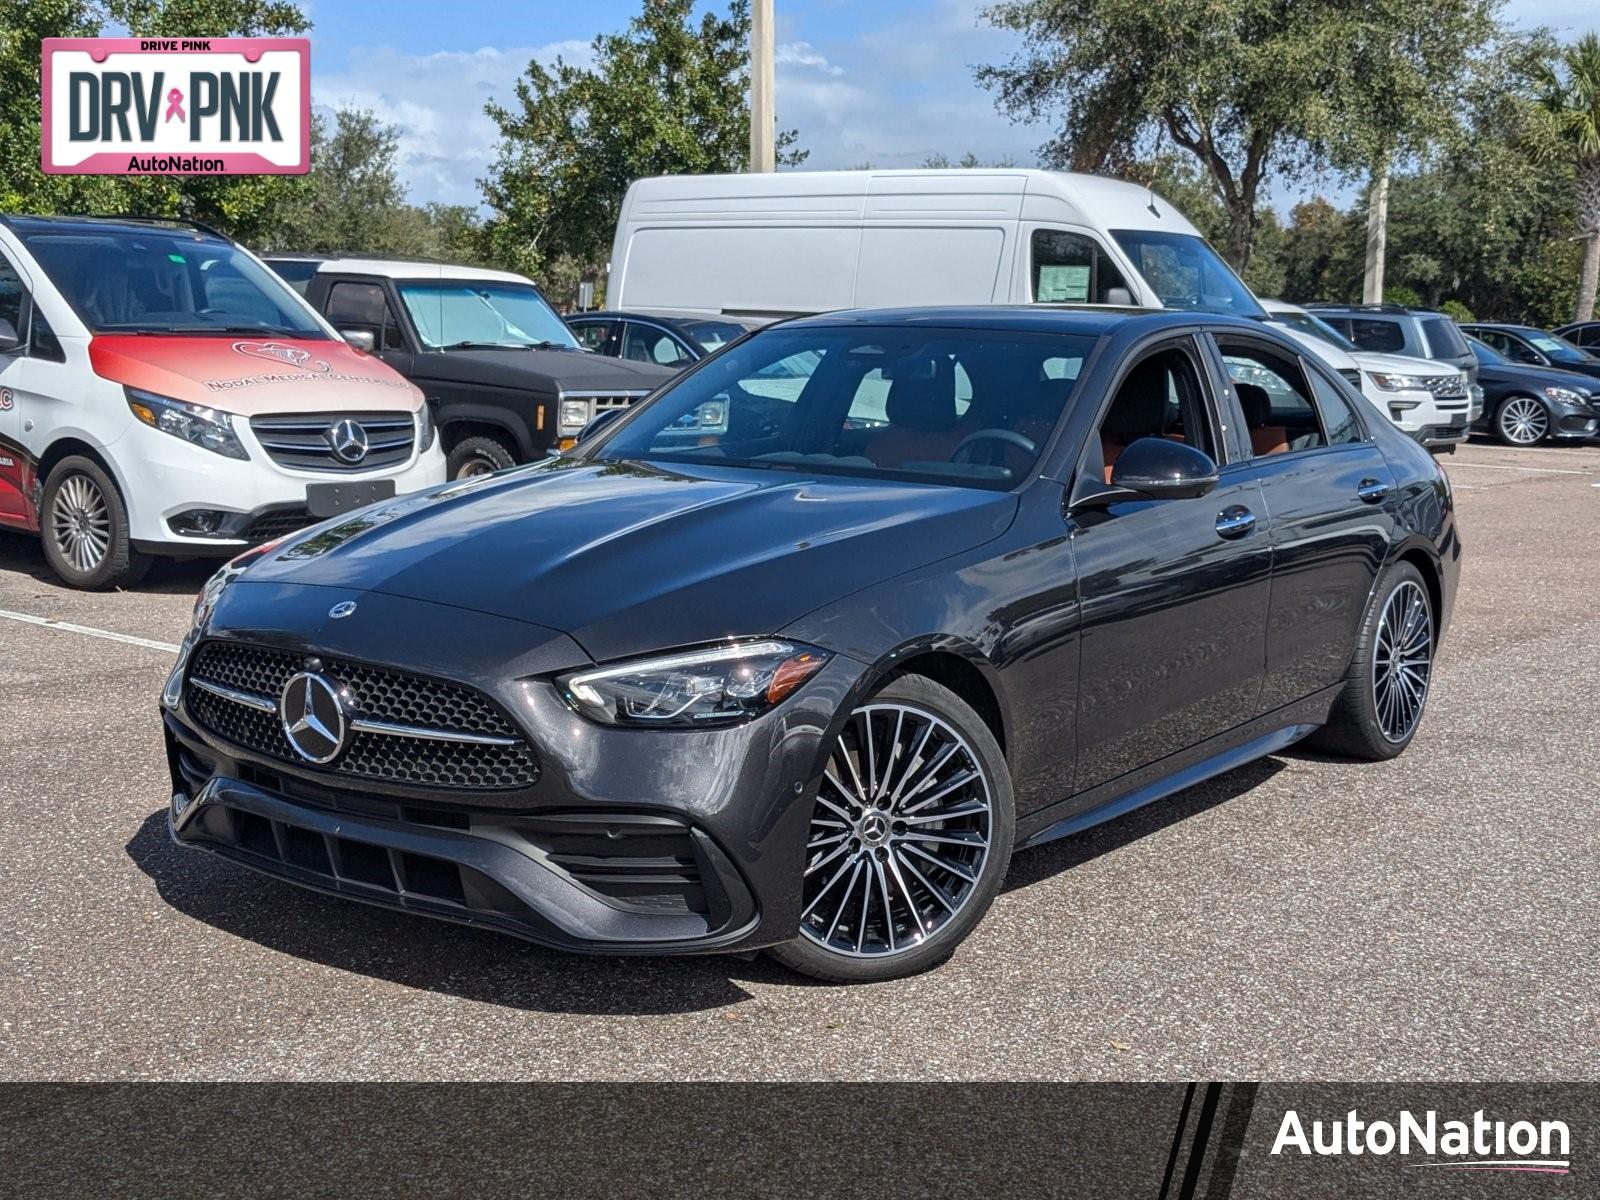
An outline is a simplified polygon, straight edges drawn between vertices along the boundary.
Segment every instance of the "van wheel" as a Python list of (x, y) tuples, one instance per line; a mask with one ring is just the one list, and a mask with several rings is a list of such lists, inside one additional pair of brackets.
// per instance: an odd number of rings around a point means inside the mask
[(89, 458), (74, 456), (64, 459), (50, 472), (42, 495), (41, 530), (46, 559), (57, 575), (70, 586), (91, 591), (132, 586), (146, 575), (152, 558), (132, 547), (126, 508), (118, 489), (104, 470)]
[(447, 459), (448, 474), (453, 481), (487, 474), (513, 466), (516, 460), (513, 451), (498, 439), (488, 436), (479, 435), (465, 438), (450, 449)]

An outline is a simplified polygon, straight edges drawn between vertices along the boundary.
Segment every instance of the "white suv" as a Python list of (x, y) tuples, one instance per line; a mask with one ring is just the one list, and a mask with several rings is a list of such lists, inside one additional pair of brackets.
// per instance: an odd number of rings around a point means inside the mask
[(1447, 362), (1363, 350), (1322, 319), (1300, 307), (1277, 300), (1263, 300), (1270, 322), (1283, 328), (1346, 377), (1391, 422), (1426, 447), (1451, 450), (1468, 439), (1471, 425), (1482, 409), (1465, 372)]
[(135, 583), (154, 555), (227, 555), (340, 512), (444, 481), (444, 461), (421, 392), (376, 358), (353, 349), (276, 275), (231, 240), (202, 226), (160, 220), (0, 216), (0, 527), (40, 533), (49, 565), (67, 584), (87, 589)]

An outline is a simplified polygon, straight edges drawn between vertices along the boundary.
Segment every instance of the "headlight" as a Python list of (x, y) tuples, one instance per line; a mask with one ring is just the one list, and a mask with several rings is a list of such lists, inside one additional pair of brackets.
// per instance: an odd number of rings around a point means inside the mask
[(1412, 390), (1427, 390), (1427, 386), (1424, 380), (1420, 377), (1412, 375), (1379, 373), (1368, 373), (1374, 383), (1381, 389), (1389, 391)]
[(125, 391), (128, 405), (137, 419), (149, 426), (226, 457), (245, 460), (249, 457), (233, 430), (229, 415), (218, 410), (157, 395), (129, 387)]
[(810, 646), (778, 640), (766, 640), (662, 656), (566, 676), (558, 681), (569, 703), (582, 714), (610, 725), (681, 727), (731, 723), (755, 717), (783, 701), (825, 664), (830, 654)]
[(1576, 390), (1557, 386), (1543, 388), (1545, 396), (1554, 402), (1576, 406), (1587, 406), (1589, 399), (1587, 395)]
[(584, 399), (562, 399), (559, 408), (559, 425), (561, 434), (574, 437), (591, 420), (592, 402)]
[(436, 429), (429, 402), (424, 399), (418, 413), (418, 424), (417, 443), (418, 453), (424, 453), (432, 448), (436, 434)]

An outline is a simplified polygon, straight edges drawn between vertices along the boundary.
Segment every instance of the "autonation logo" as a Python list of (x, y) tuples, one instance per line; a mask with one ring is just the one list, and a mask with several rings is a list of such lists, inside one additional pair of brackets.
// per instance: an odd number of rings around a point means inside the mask
[(1429, 1160), (1406, 1163), (1407, 1167), (1555, 1174), (1570, 1174), (1570, 1132), (1564, 1121), (1506, 1121), (1488, 1119), (1482, 1109), (1474, 1113), (1470, 1121), (1442, 1120), (1433, 1109), (1419, 1115), (1403, 1109), (1391, 1120), (1364, 1120), (1354, 1108), (1341, 1119), (1311, 1121), (1309, 1132), (1298, 1111), (1291, 1109), (1284, 1114), (1271, 1154), (1276, 1155), (1297, 1152), (1303, 1156), (1419, 1156)]

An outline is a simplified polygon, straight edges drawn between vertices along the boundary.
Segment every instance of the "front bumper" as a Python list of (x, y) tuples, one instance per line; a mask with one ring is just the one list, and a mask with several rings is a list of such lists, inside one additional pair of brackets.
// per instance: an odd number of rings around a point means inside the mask
[[(451, 681), (478, 689), (504, 709), (538, 752), (538, 777), (528, 786), (502, 790), (424, 787), (350, 776), (230, 744), (201, 723), (186, 692), (163, 716), (172, 790), (169, 824), (178, 842), (302, 886), (380, 906), (490, 928), (561, 950), (618, 954), (670, 954), (753, 949), (796, 937), (809, 814), (838, 712), (847, 714), (862, 668), (837, 656), (788, 702), (753, 722), (726, 729), (668, 731), (604, 728), (572, 713), (545, 678), (507, 677), (524, 664), (539, 664), (540, 674), (577, 665), (563, 636), (529, 649), (549, 632), (516, 622), (363, 592), (359, 607), (372, 621), (350, 620), (305, 652), (434, 675), (443, 664), (412, 654), (401, 664), (374, 655), (371, 630), (406, 628), (406, 644), (447, 646)], [(340, 596), (337, 588), (263, 588), (264, 593), (307, 593), (319, 614)], [(251, 644), (283, 643), (265, 630), (251, 630)], [(430, 636), (433, 626), (447, 623), (450, 636)]]
[[(437, 436), (429, 450), (415, 455), (409, 462), (367, 471), (333, 472), (288, 471), (270, 462), (253, 439), (245, 439), (251, 460), (227, 459), (136, 423), (116, 449), (125, 476), (131, 534), (138, 547), (149, 552), (183, 555), (235, 554), (251, 544), (315, 522), (307, 510), (307, 485), (335, 483), (353, 484), (392, 479), (398, 496), (444, 482), (447, 472)], [(222, 514), (216, 536), (191, 536), (174, 528), (174, 521), (195, 510)]]

